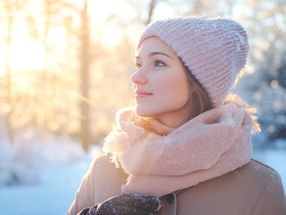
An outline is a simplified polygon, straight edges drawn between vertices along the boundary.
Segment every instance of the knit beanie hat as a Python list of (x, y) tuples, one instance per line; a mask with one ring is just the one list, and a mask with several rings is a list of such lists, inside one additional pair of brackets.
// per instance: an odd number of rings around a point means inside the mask
[(245, 65), (249, 47), (247, 33), (240, 24), (232, 20), (224, 18), (219, 18), (211, 19), (204, 17), (187, 17), (185, 18), (176, 18), (156, 21), (149, 24), (142, 34), (137, 43), (136, 49), (138, 50), (142, 42), (147, 38), (153, 36), (157, 36), (175, 51), (175, 52), (189, 69), (193, 75), (202, 86), (208, 95), (211, 101), (213, 108), (223, 103), (230, 91), (234, 85), (236, 78), (240, 71)]

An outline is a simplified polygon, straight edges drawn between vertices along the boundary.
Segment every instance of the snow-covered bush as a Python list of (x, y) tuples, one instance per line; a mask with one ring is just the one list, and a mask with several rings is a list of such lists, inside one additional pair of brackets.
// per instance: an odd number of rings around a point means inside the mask
[[(272, 80), (270, 83), (264, 82), (255, 74), (250, 74), (252, 75), (247, 75), (241, 80), (236, 88), (236, 92), (240, 94), (244, 100), (246, 100), (251, 106), (256, 108), (258, 112), (257, 114), (258, 120), (260, 124), (262, 132), (254, 136), (253, 140), (255, 145), (276, 147), (276, 139), (286, 139), (286, 89), (280, 86), (277, 80)], [(283, 148), (280, 143), (279, 146)]]
[(18, 134), (15, 143), (9, 145), (5, 139), (0, 141), (0, 185), (33, 184), (39, 182), (38, 175), (38, 171), (44, 168), (56, 167), (81, 160), (83, 157), (92, 155), (93, 156), (97, 153), (92, 149), (89, 154), (84, 152), (80, 144), (67, 137), (60, 137), (46, 131), (29, 132), (27, 131), (22, 135)]

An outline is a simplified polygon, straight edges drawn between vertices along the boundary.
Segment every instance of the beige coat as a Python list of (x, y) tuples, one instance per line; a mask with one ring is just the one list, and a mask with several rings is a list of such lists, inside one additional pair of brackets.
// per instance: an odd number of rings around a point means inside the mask
[[(169, 195), (160, 198), (162, 207), (156, 215), (225, 215), (286, 215), (286, 207), (285, 196), (281, 182), (281, 178), (277, 172), (264, 164), (252, 159), (249, 163), (236, 170), (219, 177), (198, 184), (198, 185), (177, 191)], [(91, 164), (89, 170), (83, 179), (74, 201), (70, 207), (67, 215), (75, 215), (83, 208), (92, 206), (107, 199), (108, 198), (120, 193), (120, 186), (125, 182), (127, 175), (120, 169), (115, 168), (114, 164), (110, 163), (109, 159), (106, 156), (102, 155)]]

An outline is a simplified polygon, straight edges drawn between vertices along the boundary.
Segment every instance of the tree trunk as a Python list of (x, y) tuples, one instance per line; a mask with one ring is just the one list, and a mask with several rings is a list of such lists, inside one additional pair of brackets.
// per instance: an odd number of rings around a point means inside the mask
[(146, 23), (147, 26), (152, 20), (153, 12), (156, 4), (156, 0), (151, 0), (149, 7), (148, 16)]
[(80, 110), (81, 114), (80, 125), (81, 126), (80, 131), (80, 136), (82, 143), (83, 148), (86, 152), (87, 151), (90, 143), (90, 139), (89, 118), (89, 64), (89, 35), (90, 37), (89, 30), (89, 23), (87, 11), (88, 6), (87, 1), (88, 0), (84, 0), (84, 7), (81, 13), (82, 26), (80, 38), (81, 38), (81, 54), (80, 59), (81, 63), (80, 78), (80, 92), (81, 96), (80, 103)]
[(9, 60), (10, 50), (10, 46), (12, 38), (12, 34), (13, 22), (14, 20), (11, 12), (12, 10), (12, 6), (8, 4), (6, 9), (9, 15), (8, 14), (7, 30), (8, 30), (6, 39), (6, 43), (5, 58), (6, 58), (5, 65), (5, 74), (7, 79), (6, 86), (6, 92), (7, 90), (6, 99), (6, 103), (8, 107), (8, 109), (5, 116), (5, 123), (7, 131), (7, 138), (9, 143), (12, 144), (13, 144), (14, 140), (14, 136), (11, 124), (12, 104), (11, 82), (12, 77), (11, 76), (10, 64)]
[[(50, 17), (51, 19), (50, 12), (50, 7), (51, 1), (47, 0), (44, 1), (45, 11), (44, 13), (45, 15), (44, 31), (43, 40), (44, 51), (43, 62), (42, 73), (41, 78), (39, 84), (42, 86), (38, 89), (41, 89), (41, 96), (44, 101), (50, 101), (50, 98), (48, 98), (48, 92), (47, 94), (48, 86), (47, 66), (48, 48), (48, 43), (47, 45), (48, 36), (50, 25)], [(45, 103), (41, 104), (41, 100), (38, 104), (40, 105), (36, 108), (40, 108), (42, 109), (41, 114), (42, 117), (40, 123), (44, 128), (47, 128), (47, 114), (48, 109), (46, 105), (48, 105)]]

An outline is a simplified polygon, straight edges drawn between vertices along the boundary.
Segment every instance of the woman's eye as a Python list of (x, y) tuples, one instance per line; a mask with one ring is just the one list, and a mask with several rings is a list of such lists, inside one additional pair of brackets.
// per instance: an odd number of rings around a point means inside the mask
[(154, 64), (156, 68), (157, 67), (160, 67), (165, 66), (165, 63), (159, 60), (156, 60)]

